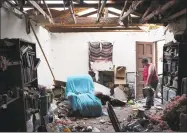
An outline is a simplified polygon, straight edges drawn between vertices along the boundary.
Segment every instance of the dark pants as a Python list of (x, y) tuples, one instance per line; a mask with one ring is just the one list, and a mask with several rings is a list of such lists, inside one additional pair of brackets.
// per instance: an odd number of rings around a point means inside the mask
[(151, 89), (152, 87), (153, 88), (156, 92), (156, 90), (158, 83), (159, 82), (155, 82), (151, 84), (151, 87), (151, 88), (148, 89), (146, 89), (146, 95), (144, 91), (144, 96), (145, 94), (147, 98), (146, 101), (146, 106), (150, 106), (149, 107), (154, 105), (154, 91)]

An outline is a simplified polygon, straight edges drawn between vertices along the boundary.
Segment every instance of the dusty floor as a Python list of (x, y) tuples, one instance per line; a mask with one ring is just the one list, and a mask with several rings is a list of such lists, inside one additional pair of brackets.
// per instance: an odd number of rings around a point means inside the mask
[[(114, 132), (114, 130), (109, 118), (109, 116), (105, 115), (104, 116), (96, 118), (87, 118), (75, 119), (77, 120), (73, 119), (71, 120), (74, 122), (75, 126), (76, 124), (81, 125), (90, 126), (94, 128), (95, 127), (101, 131), (102, 132), (106, 132), (111, 131), (109, 132)], [(131, 112), (132, 111), (131, 107), (114, 107), (114, 110), (120, 122), (122, 122), (124, 118), (128, 118), (127, 117)], [(104, 111), (106, 115), (107, 113), (106, 108), (107, 107), (103, 106), (103, 113)]]
[[(73, 121), (75, 125), (82, 125), (94, 127), (98, 128), (101, 132), (106, 132), (111, 131), (109, 132), (114, 132), (114, 129), (111, 123), (108, 115), (106, 115), (101, 117), (95, 118), (86, 118), (76, 119), (72, 119), (72, 121)], [(124, 119), (126, 120), (129, 114), (132, 114), (132, 106), (127, 106), (125, 107), (114, 107), (114, 110), (117, 116), (117, 117), (121, 123), (121, 125)], [(155, 105), (160, 105), (160, 100), (155, 98)], [(103, 112), (105, 112), (105, 114), (108, 114), (106, 108), (106, 106), (103, 106)], [(151, 112), (155, 112), (155, 108), (154, 107), (149, 111)], [(146, 99), (142, 100), (142, 107), (145, 103), (145, 100)]]

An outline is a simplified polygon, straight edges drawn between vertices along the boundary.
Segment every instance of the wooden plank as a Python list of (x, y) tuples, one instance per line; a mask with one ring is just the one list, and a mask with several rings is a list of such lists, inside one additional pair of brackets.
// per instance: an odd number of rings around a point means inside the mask
[(50, 23), (54, 23), (52, 19), (52, 18), (49, 17), (46, 13), (36, 2), (32, 0), (28, 0), (28, 2), (34, 6), (44, 17), (45, 18), (47, 18), (48, 19)]
[(176, 13), (172, 15), (166, 19), (161, 20), (164, 22), (169, 21), (170, 21), (179, 17), (187, 13), (187, 8), (186, 8), (182, 10), (181, 11)]
[[(77, 17), (77, 22), (75, 25), (72, 19), (71, 18), (67, 19), (69, 18), (55, 18), (54, 21), (56, 24), (60, 24), (65, 26), (69, 26), (67, 25), (75, 27), (78, 26), (103, 26), (103, 25), (108, 26), (120, 26), (120, 24), (118, 22), (118, 17), (102, 18), (101, 17), (100, 23), (96, 23), (96, 19), (98, 18), (95, 17)], [(139, 21), (139, 19), (138, 18), (134, 18), (132, 19), (134, 24), (138, 23)]]
[(137, 1), (133, 1), (132, 5), (130, 6), (128, 10), (120, 19), (122, 22), (131, 14), (135, 11), (138, 6), (144, 2), (144, 0), (141, 0)]
[(177, 4), (177, 1), (181, 1), (179, 0), (172, 0), (170, 1), (161, 7), (158, 8), (150, 14), (144, 18), (142, 18), (141, 23), (144, 23), (151, 19), (156, 15), (161, 14), (159, 13), (163, 13), (168, 9)]
[(45, 26), (44, 28), (45, 28), (50, 32), (56, 33), (69, 32), (143, 32), (141, 29), (137, 28), (122, 28), (116, 27), (110, 28), (112, 27), (108, 28), (106, 27), (104, 28), (94, 27), (95, 28), (91, 27), (93, 28), (86, 27), (88, 28), (78, 28), (80, 27), (74, 28), (68, 28), (61, 26), (57, 26), (49, 27)]

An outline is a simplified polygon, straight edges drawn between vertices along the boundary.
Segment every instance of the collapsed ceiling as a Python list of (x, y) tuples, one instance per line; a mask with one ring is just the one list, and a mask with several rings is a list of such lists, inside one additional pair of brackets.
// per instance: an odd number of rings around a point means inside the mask
[(3, 0), (2, 5), (12, 11), (16, 15), (21, 18), (21, 13), (28, 14), (29, 18), (38, 23), (44, 27), (51, 32), (67, 32), (92, 31), (96, 31), (121, 30), (133, 30), (140, 31), (140, 26), (147, 23), (152, 24), (162, 24), (167, 25), (168, 22), (173, 21), (179, 17), (183, 16), (186, 12), (187, 0)]

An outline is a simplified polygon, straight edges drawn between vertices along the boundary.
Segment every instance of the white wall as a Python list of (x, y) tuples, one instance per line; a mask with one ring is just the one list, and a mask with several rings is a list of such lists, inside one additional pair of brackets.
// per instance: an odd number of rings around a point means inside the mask
[[(24, 19), (20, 19), (16, 17), (16, 16), (7, 10), (3, 8), (1, 8), (1, 39), (4, 38), (22, 38), (28, 41), (35, 42), (36, 44), (36, 40), (33, 33), (32, 32), (28, 35), (27, 35), (25, 26), (25, 22)], [(39, 84), (45, 85), (47, 86), (51, 86), (53, 81), (52, 77), (45, 61), (40, 49), (39, 48), (38, 43), (37, 46), (37, 58), (38, 56), (41, 60), (41, 64), (39, 65), (38, 72), (38, 78)], [(50, 35), (44, 28), (38, 26), (34, 26), (38, 37), (49, 60), (51, 60), (50, 57)]]
[[(136, 51), (135, 47), (136, 41), (148, 41), (146, 42), (154, 41), (162, 39), (163, 35), (163, 29), (156, 30), (148, 33), (144, 32), (128, 32), (130, 33), (124, 32), (104, 32), (74, 33), (51, 33), (51, 34), (41, 27), (37, 26), (36, 25), (35, 29), (45, 52), (46, 53), (55, 75), (57, 80), (62, 80), (66, 81), (66, 78), (71, 75), (78, 74), (84, 74), (88, 72), (88, 41), (109, 41), (114, 42), (114, 46), (113, 59), (114, 65), (123, 65), (127, 67), (127, 71), (132, 72), (136, 72)], [(32, 42), (37, 42), (32, 32), (27, 36), (25, 28), (25, 21), (18, 18), (8, 11), (1, 7), (1, 38), (22, 38)], [(49, 86), (54, 83), (52, 77), (42, 54), (37, 44), (37, 55), (42, 61), (38, 69), (39, 84), (43, 84), (44, 85)]]
[(51, 34), (52, 56), (52, 60), (53, 70), (55, 74), (56, 79), (62, 80), (66, 81), (67, 76), (77, 74), (83, 74), (87, 73), (89, 68), (88, 65), (88, 42), (91, 41), (107, 41), (114, 42), (113, 53), (113, 61), (114, 65), (123, 65), (127, 67), (127, 71), (131, 72), (135, 72), (136, 70), (136, 46), (135, 48), (136, 41), (146, 41), (148, 42), (162, 39), (163, 35), (163, 29), (162, 29), (152, 32), (148, 33), (142, 32), (97, 32), (90, 33), (92, 32), (84, 33), (55, 33)]

